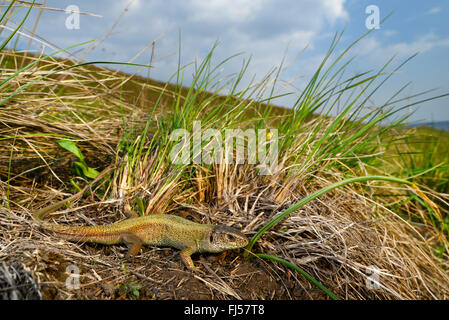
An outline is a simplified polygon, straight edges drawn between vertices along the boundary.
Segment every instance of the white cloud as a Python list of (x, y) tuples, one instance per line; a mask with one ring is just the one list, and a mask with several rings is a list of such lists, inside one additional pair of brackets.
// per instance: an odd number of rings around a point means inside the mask
[[(82, 35), (88, 38), (101, 38), (129, 5), (129, 9), (123, 16), (111, 36), (105, 42), (123, 43), (123, 52), (132, 56), (152, 40), (156, 38), (162, 33), (170, 29), (174, 30), (164, 37), (165, 44), (176, 45), (170, 48), (165, 48), (162, 40), (157, 48), (163, 57), (169, 51), (177, 50), (178, 28), (182, 31), (184, 52), (193, 54), (204, 51), (204, 46), (210, 47), (216, 39), (220, 39), (228, 55), (241, 51), (241, 47), (256, 56), (265, 56), (269, 51), (282, 53), (289, 43), (292, 50), (302, 49), (306, 45), (313, 47), (314, 41), (330, 25), (349, 17), (345, 9), (345, 0), (209, 0), (154, 0), (150, 1), (134, 0), (115, 1), (111, 5), (109, 0), (97, 0), (79, 5), (82, 10), (101, 14), (104, 18), (81, 17), (81, 30), (76, 35), (54, 25), (55, 14), (50, 18), (50, 14), (45, 11), (39, 24), (39, 30), (46, 34), (40, 34), (54, 41), (60, 39), (65, 40)], [(48, 0), (48, 6), (63, 7), (71, 0)], [(66, 16), (56, 15), (62, 21)], [(261, 52), (252, 51), (252, 48), (262, 50)]]
[(193, 13), (192, 21), (202, 22), (203, 21), (211, 21), (240, 22), (253, 19), (266, 1), (262, 0), (234, 0), (230, 2), (227, 0), (216, 0), (212, 1), (196, 0), (191, 0), (190, 6), (191, 5)]
[(348, 14), (344, 7), (345, 0), (341, 1), (331, 0), (324, 0), (322, 2), (325, 9), (327, 18), (334, 23), (336, 20), (341, 18), (346, 19), (348, 18)]
[[(251, 74), (256, 73), (261, 76), (280, 63), (286, 49), (289, 48), (287, 61), (293, 59), (295, 55), (305, 47), (312, 51), (316, 41), (321, 40), (328, 27), (348, 18), (348, 14), (345, 9), (345, 0), (232, 0), (185, 0), (181, 2), (173, 0), (161, 0), (143, 1), (139, 0), (137, 10), (130, 10), (123, 18), (112, 36), (105, 41), (105, 46), (110, 42), (123, 46), (120, 57), (131, 57), (147, 44), (164, 32), (171, 29), (156, 45), (156, 62), (178, 50), (178, 28), (182, 35), (182, 59), (184, 63), (190, 62), (196, 57), (203, 57), (217, 40), (221, 41), (215, 56), (218, 61), (240, 52), (244, 52), (252, 55), (252, 62), (248, 71)], [(177, 58), (172, 56), (172, 61), (156, 64), (151, 74), (163, 81), (176, 70)], [(122, 10), (114, 6), (114, 10), (109, 9), (109, 21), (114, 20), (113, 11), (117, 17), (130, 0), (122, 0)], [(225, 69), (230, 73), (241, 67), (241, 59)], [(103, 6), (103, 1), (98, 0), (94, 6)], [(104, 8), (96, 10), (103, 14)]]
[(434, 7), (430, 9), (425, 13), (430, 15), (432, 14), (436, 14), (440, 12), (441, 12), (442, 9), (439, 7)]
[(439, 47), (449, 47), (449, 38), (441, 38), (433, 33), (429, 33), (421, 36), (410, 42), (400, 42), (387, 45), (382, 44), (376, 37), (369, 37), (361, 40), (361, 41), (355, 49), (356, 53), (374, 61), (380, 63), (385, 63), (390, 58), (396, 54), (399, 58), (404, 58), (412, 55), (416, 53), (422, 54)]
[[(317, 42), (328, 38), (329, 26), (333, 27), (348, 18), (344, 0), (182, 0), (153, 0), (149, 1), (135, 0), (130, 6), (131, 0), (120, 0), (110, 4), (110, 0), (96, 0), (83, 3), (80, 10), (101, 14), (104, 18), (81, 17), (81, 29), (76, 32), (71, 32), (62, 27), (65, 16), (44, 12), (39, 23), (38, 34), (51, 41), (64, 46), (90, 39), (101, 39), (123, 13), (122, 18), (110, 35), (89, 57), (90, 60), (106, 60), (126, 62), (152, 41), (168, 30), (172, 30), (156, 43), (155, 49), (154, 66), (151, 70), (151, 76), (162, 81), (167, 80), (177, 69), (177, 54), (179, 43), (179, 29), (181, 33), (181, 63), (186, 64), (207, 54), (217, 39), (220, 44), (214, 55), (214, 61), (220, 61), (240, 52), (245, 52), (244, 57), (233, 60), (225, 66), (223, 73), (227, 75), (240, 71), (242, 60), (251, 57), (251, 63), (247, 72), (248, 78), (255, 74), (257, 82), (274, 67), (280, 64), (285, 54), (285, 63), (291, 62), (301, 50), (307, 47), (307, 57), (302, 56), (286, 73), (283, 80), (309, 75), (311, 66), (317, 66), (316, 57), (322, 57), (315, 49)], [(63, 7), (72, 0), (48, 0), (47, 6)], [(151, 49), (134, 62), (148, 64)], [(61, 27), (55, 25), (60, 20)], [(129, 11), (123, 11), (129, 5)], [(134, 68), (126, 71), (134, 72)]]
[[(102, 39), (122, 13), (122, 18), (105, 42), (96, 49), (89, 58), (93, 60), (127, 61), (142, 49), (167, 30), (172, 30), (156, 43), (154, 61), (154, 67), (151, 71), (151, 76), (160, 80), (167, 80), (177, 68), (178, 30), (182, 33), (182, 64), (190, 63), (197, 57), (203, 58), (217, 39), (221, 42), (214, 55), (214, 60), (219, 61), (242, 51), (252, 56), (252, 61), (247, 73), (249, 77), (256, 73), (258, 80), (281, 61), (287, 48), (286, 64), (294, 59), (303, 48), (308, 47), (307, 51), (287, 71), (282, 80), (300, 79), (293, 84), (301, 87), (322, 60), (324, 50), (319, 50), (325, 39), (326, 50), (335, 30), (342, 30), (343, 23), (350, 18), (346, 8), (355, 1), (335, 0), (148, 0), (135, 0), (127, 12), (123, 13), (131, 0), (112, 1), (108, 0), (80, 1), (80, 10), (99, 14), (104, 18), (81, 16), (81, 30), (67, 30), (64, 26), (66, 15), (62, 13), (46, 11), (42, 14), (37, 31), (39, 35), (60, 46), (64, 47), (92, 39)], [(383, 64), (396, 53), (402, 58), (417, 52), (425, 53), (435, 49), (449, 46), (449, 39), (430, 33), (412, 40), (392, 43), (392, 40), (400, 39), (402, 30), (399, 24), (396, 30), (381, 30), (362, 40), (357, 47), (351, 50), (351, 54), (358, 54), (364, 65), (359, 67), (364, 71), (374, 63), (376, 67)], [(231, 74), (240, 70), (242, 59), (238, 57), (234, 62), (228, 63), (224, 68), (224, 74)], [(63, 8), (73, 3), (73, 0), (47, 0), (47, 6)], [(134, 62), (147, 64), (149, 60), (150, 50)], [(434, 7), (427, 11), (423, 10), (421, 14), (438, 14), (443, 10), (439, 7)], [(428, 71), (432, 73), (430, 79), (436, 79), (431, 65)], [(190, 78), (190, 70), (187, 70), (185, 86)], [(125, 71), (134, 72), (136, 68), (130, 68)], [(27, 26), (31, 28), (34, 21), (30, 21)], [(350, 33), (349, 38), (354, 40), (354, 34)], [(444, 68), (438, 66), (438, 70), (442, 73)], [(346, 34), (342, 41), (349, 41)], [(363, 9), (358, 13), (363, 16)], [(444, 65), (445, 61), (437, 63)]]
[(394, 36), (398, 34), (398, 31), (396, 30), (385, 30), (383, 31), (385, 35), (385, 36), (390, 37)]
[(437, 47), (444, 47), (449, 46), (449, 38), (442, 39), (438, 37), (432, 33), (430, 33), (420, 37), (414, 41), (410, 43), (406, 43), (404, 42), (396, 44), (391, 46), (390, 50), (392, 50), (403, 56), (412, 54), (416, 52), (423, 53), (427, 52)]
[[(39, 35), (62, 47), (93, 39), (102, 39), (123, 12), (122, 18), (108, 38), (89, 56), (90, 60), (105, 60), (126, 62), (142, 49), (167, 30), (172, 30), (156, 43), (151, 76), (162, 81), (167, 80), (177, 70), (178, 30), (182, 33), (181, 51), (181, 64), (191, 63), (196, 57), (203, 58), (217, 39), (221, 42), (214, 55), (214, 61), (220, 61), (242, 51), (246, 53), (245, 58), (252, 54), (252, 61), (247, 73), (249, 78), (256, 73), (256, 81), (281, 62), (287, 49), (284, 68), (304, 47), (309, 48), (285, 73), (280, 82), (297, 79), (292, 85), (302, 88), (321, 61), (335, 30), (341, 30), (343, 25), (350, 18), (346, 7), (356, 1), (334, 0), (152, 0), (137, 0), (124, 12), (131, 0), (112, 1), (108, 0), (80, 1), (79, 8), (83, 11), (101, 14), (103, 18), (81, 16), (81, 29), (69, 31), (64, 26), (65, 14), (46, 11), (42, 14), (37, 31)], [(365, 71), (382, 65), (396, 53), (403, 59), (417, 52), (425, 53), (435, 49), (449, 46), (449, 39), (430, 33), (409, 41), (391, 42), (401, 38), (402, 27), (397, 25), (395, 30), (380, 29), (361, 41), (357, 47), (351, 50), (351, 56), (358, 53), (360, 65), (355, 66), (360, 71)], [(439, 85), (447, 79), (444, 66), (448, 64), (444, 61), (428, 62), (428, 76), (417, 71), (412, 79), (426, 88), (434, 83)], [(225, 75), (238, 72), (242, 65), (242, 59), (238, 58), (223, 67)], [(73, 3), (73, 0), (47, 0), (47, 6), (63, 8)], [(150, 50), (134, 62), (148, 64)], [(420, 14), (439, 14), (443, 8), (434, 7)], [(354, 40), (354, 33), (344, 35), (343, 42)], [(185, 74), (185, 85), (189, 85), (190, 69)], [(134, 72), (137, 68), (130, 68), (125, 71)], [(363, 17), (364, 11), (360, 10), (359, 14)], [(324, 41), (326, 48), (321, 50)], [(406, 32), (418, 32), (413, 29)], [(436, 71), (432, 63), (437, 64)], [(28, 25), (31, 29), (33, 20)]]

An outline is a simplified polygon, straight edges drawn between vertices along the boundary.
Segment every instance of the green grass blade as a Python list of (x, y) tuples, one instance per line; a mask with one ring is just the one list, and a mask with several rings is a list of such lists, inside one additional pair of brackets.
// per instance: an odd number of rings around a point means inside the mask
[(377, 180), (393, 182), (410, 185), (414, 185), (409, 181), (397, 178), (384, 176), (364, 176), (362, 177), (356, 177), (347, 179), (330, 185), (321, 189), (297, 202), (271, 220), (254, 235), (250, 241), (246, 248), (249, 251), (244, 254), (248, 257), (248, 253), (260, 237), (268, 230), (292, 213), (294, 212), (309, 202), (330, 191), (340, 187), (351, 183), (367, 181), (373, 181)]
[(288, 261), (275, 256), (270, 255), (266, 254), (256, 254), (256, 257), (267, 259), (281, 263), (303, 275), (307, 280), (315, 285), (321, 290), (334, 300), (340, 300), (340, 298), (328, 289), (312, 276), (294, 264)]
[[(33, 7), (35, 0), (33, 0), (33, 1), (28, 10), (25, 16), (17, 27), (7, 38), (0, 46), (0, 51), (2, 51), (12, 38), (22, 26), (27, 18), (30, 12)], [(10, 6), (11, 6), (15, 1), (10, 4)], [(9, 8), (10, 7), (8, 7), (7, 12)], [(3, 15), (2, 18), (3, 20)], [(6, 15), (6, 12), (5, 13)]]
[(5, 11), (0, 19), (0, 24), (3, 21), (8, 12), (9, 12), (16, 1), (17, 0), (12, 0), (14, 1), (11, 1), (9, 5)]

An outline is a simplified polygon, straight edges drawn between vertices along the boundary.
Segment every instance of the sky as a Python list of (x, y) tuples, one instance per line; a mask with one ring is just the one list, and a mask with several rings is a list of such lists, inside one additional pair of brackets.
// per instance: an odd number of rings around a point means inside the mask
[[(170, 0), (81, 0), (37, 0), (47, 7), (65, 9), (71, 5), (77, 5), (80, 11), (96, 15), (80, 15), (78, 22), (65, 11), (42, 10), (36, 32), (45, 42), (33, 41), (29, 49), (39, 51), (44, 47), (47, 52), (52, 52), (51, 45), (61, 48), (94, 39), (94, 49), (91, 44), (72, 50), (78, 57), (93, 61), (101, 60), (127, 62), (138, 54), (142, 49), (147, 48), (134, 62), (144, 64), (149, 64), (151, 52), (150, 44), (155, 41), (154, 54), (150, 76), (156, 80), (167, 81), (177, 69), (179, 48), (183, 65), (200, 60), (208, 53), (217, 40), (219, 44), (214, 53), (214, 61), (220, 61), (236, 54), (243, 53), (224, 65), (221, 71), (225, 76), (239, 72), (243, 62), (251, 58), (251, 62), (247, 72), (249, 81), (254, 76), (256, 80), (260, 80), (284, 59), (286, 67), (280, 77), (280, 93), (290, 92), (290, 95), (276, 100), (275, 104), (291, 107), (328, 50), (335, 33), (345, 30), (336, 52), (341, 52), (354, 41), (368, 31), (367, 22), (373, 22), (373, 11), (367, 11), (367, 7), (376, 6), (381, 20), (391, 13), (388, 19), (350, 50), (348, 57), (357, 57), (347, 70), (349, 75), (371, 70), (379, 70), (390, 58), (395, 57), (389, 71), (414, 54), (419, 53), (397, 73), (368, 101), (370, 105), (380, 106), (405, 84), (412, 82), (401, 96), (408, 96), (432, 89), (436, 90), (423, 98), (449, 93), (449, 1), (393, 0), (376, 1), (353, 0)], [(435, 121), (449, 121), (449, 96), (419, 105), (410, 118), (410, 122)], [(34, 8), (25, 26), (31, 30), (40, 10)], [(17, 48), (26, 48), (28, 40), (22, 35)], [(135, 68), (125, 68), (130, 73), (139, 71), (141, 75), (147, 75), (148, 71)], [(189, 84), (191, 73), (186, 73), (185, 85)], [(22, 9), (17, 15), (17, 20), (26, 10)]]

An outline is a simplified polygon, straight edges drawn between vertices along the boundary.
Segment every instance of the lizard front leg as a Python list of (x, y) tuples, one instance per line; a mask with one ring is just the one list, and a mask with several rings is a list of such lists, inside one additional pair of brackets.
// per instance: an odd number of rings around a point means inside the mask
[(196, 252), (195, 248), (187, 247), (180, 252), (180, 256), (182, 261), (186, 266), (189, 269), (193, 271), (199, 271), (199, 268), (195, 266), (193, 261), (191, 257), (192, 254)]

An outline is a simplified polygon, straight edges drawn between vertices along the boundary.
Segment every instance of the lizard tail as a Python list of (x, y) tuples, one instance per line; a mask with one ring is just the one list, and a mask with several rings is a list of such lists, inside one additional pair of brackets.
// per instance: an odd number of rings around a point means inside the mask
[(68, 202), (72, 202), (77, 200), (93, 185), (99, 181), (115, 168), (115, 165), (110, 165), (97, 175), (97, 177), (80, 191), (66, 199), (60, 201), (36, 211), (33, 215), (33, 219), (44, 228), (56, 234), (64, 239), (70, 240), (89, 241), (107, 244), (113, 244), (118, 243), (120, 239), (112, 232), (107, 227), (103, 226), (74, 227), (54, 224), (43, 220), (51, 213), (62, 207)]
[(71, 241), (76, 241), (91, 242), (103, 244), (117, 244), (121, 242), (121, 236), (119, 232), (117, 232), (111, 228), (111, 225), (87, 226), (83, 226), (79, 227), (60, 225), (48, 223), (45, 222), (40, 225), (52, 233), (56, 234), (60, 238)]

